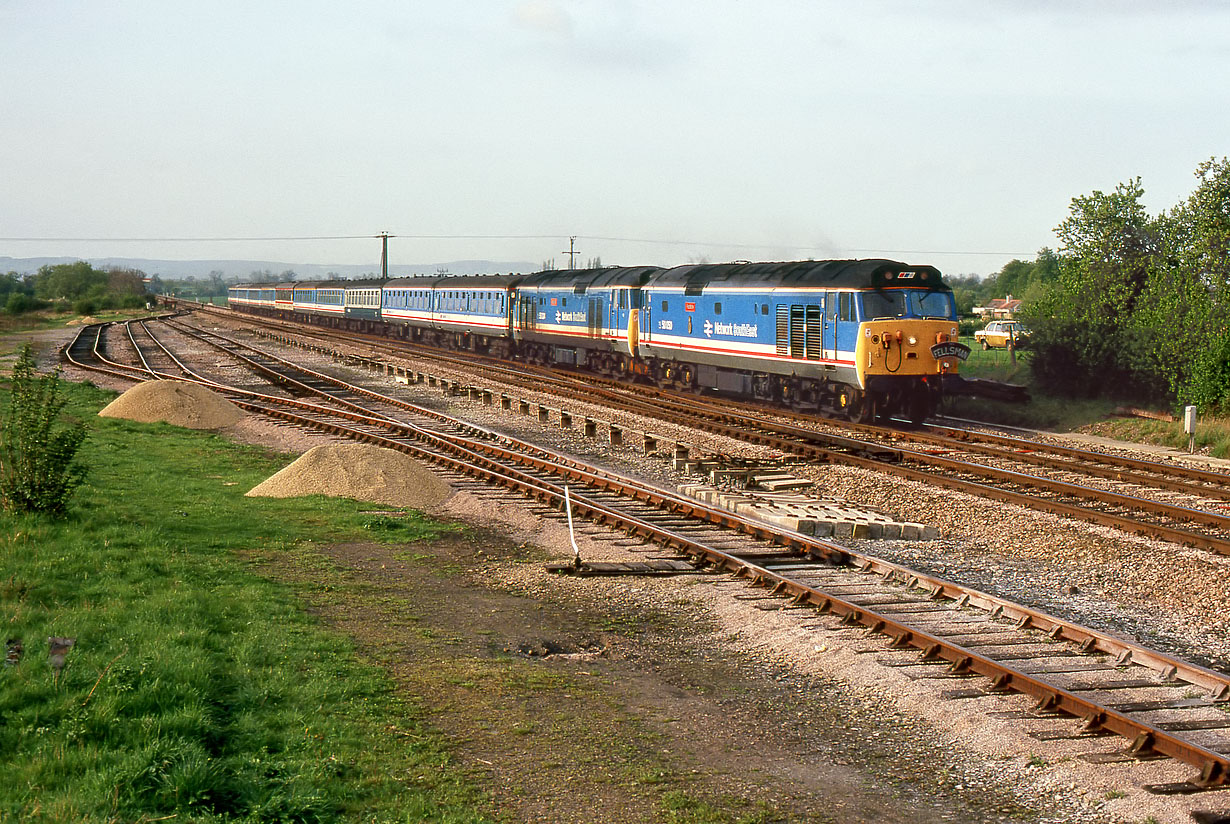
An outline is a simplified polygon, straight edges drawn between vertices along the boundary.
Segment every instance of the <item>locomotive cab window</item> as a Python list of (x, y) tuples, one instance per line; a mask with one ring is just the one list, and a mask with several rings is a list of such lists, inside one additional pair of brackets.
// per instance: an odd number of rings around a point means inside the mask
[(661, 308), (663, 312), (669, 311), (668, 310), (668, 301), (663, 300), (661, 304)]
[(722, 315), (722, 306), (721, 302), (715, 302), (714, 307), (714, 315)]

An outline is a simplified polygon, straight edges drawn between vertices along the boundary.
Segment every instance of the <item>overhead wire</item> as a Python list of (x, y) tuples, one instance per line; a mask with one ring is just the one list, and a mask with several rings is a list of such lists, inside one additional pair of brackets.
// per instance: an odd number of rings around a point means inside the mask
[[(596, 235), (540, 234), (435, 234), (404, 232), (384, 232), (375, 234), (283, 236), (236, 236), (106, 237), (0, 237), (2, 243), (34, 242), (57, 243), (169, 243), (300, 242), (342, 240), (363, 240), (383, 237), (416, 240), (554, 240), (571, 236), (582, 240), (617, 243), (633, 243), (651, 245), (753, 250), (786, 249), (798, 251), (833, 251), (833, 247), (814, 244), (755, 244), (734, 242), (628, 237)], [(844, 253), (901, 255), (948, 255), (1029, 257), (1035, 252), (976, 250), (850, 248), (840, 247)]]

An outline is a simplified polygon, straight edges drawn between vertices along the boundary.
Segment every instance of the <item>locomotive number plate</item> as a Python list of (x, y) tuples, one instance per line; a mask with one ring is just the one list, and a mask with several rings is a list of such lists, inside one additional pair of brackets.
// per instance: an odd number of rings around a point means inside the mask
[(954, 342), (950, 341), (933, 345), (930, 350), (934, 358), (955, 357), (963, 362), (967, 359), (971, 351), (969, 347), (958, 342)]

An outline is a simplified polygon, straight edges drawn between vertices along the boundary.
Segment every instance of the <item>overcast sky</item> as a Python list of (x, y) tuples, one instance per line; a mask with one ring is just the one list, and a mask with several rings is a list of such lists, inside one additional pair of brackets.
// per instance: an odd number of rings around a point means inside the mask
[(1192, 191), (1199, 162), (1230, 153), (1230, 2), (1123, 0), (755, 0), (498, 0), (353, 2), (0, 0), (0, 256), (243, 258), (324, 264), (379, 261), (378, 232), (391, 232), (390, 260), (418, 264), (466, 258), (567, 262), (568, 236), (577, 235), (578, 263), (674, 265), (699, 260), (889, 257), (983, 275), (1050, 245), (1072, 198), (1141, 176), (1151, 212), (1169, 210)]

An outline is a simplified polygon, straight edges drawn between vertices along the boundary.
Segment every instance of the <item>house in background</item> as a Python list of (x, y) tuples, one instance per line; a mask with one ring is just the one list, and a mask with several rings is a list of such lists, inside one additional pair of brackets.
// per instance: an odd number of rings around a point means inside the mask
[(1022, 300), (1014, 298), (1010, 293), (1005, 299), (993, 299), (985, 306), (972, 307), (974, 312), (984, 319), (1012, 319), (1022, 306)]

